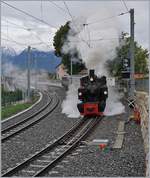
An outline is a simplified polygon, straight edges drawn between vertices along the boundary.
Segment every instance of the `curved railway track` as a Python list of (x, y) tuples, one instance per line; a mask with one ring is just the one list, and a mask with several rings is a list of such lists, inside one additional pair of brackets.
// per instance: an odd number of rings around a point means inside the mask
[(42, 176), (54, 167), (55, 167), (57, 163), (61, 160), (77, 146), (80, 142), (82, 140), (88, 135), (94, 126), (96, 126), (101, 119), (102, 118), (96, 118), (90, 119), (84, 118), (78, 122), (67, 132), (51, 144), (49, 144), (42, 150), (36, 153), (32, 156), (26, 159), (21, 163), (7, 172), (3, 174), (2, 173), (2, 177), (18, 176), (25, 177), (29, 176), (28, 177), (32, 176), (33, 177), (37, 177)]
[[(13, 124), (10, 126), (6, 128), (1, 131), (1, 140), (3, 144), (6, 140), (7, 140), (16, 135), (32, 126), (40, 121), (50, 114), (58, 105), (60, 101), (59, 100), (55, 93), (53, 97), (50, 97), (49, 95), (49, 102), (40, 109), (40, 110), (24, 119), (18, 122)], [(44, 111), (47, 110), (46, 112)]]
[(12, 119), (6, 119), (6, 120), (4, 119), (1, 123), (1, 130), (3, 130), (8, 127), (14, 124), (15, 123), (19, 122), (24, 119), (32, 115), (38, 111), (42, 109), (41, 108), (47, 105), (49, 101), (48, 99), (49, 99), (48, 95), (49, 93), (45, 91), (41, 92), (42, 94), (42, 96), (41, 101), (36, 104), (30, 109), (25, 112), (20, 113), (22, 114), (15, 115), (17, 116), (10, 118)]

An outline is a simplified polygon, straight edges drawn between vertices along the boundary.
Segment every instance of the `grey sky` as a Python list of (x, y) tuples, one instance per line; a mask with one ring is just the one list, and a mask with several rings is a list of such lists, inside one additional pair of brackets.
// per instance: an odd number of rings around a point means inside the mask
[[(48, 26), (35, 20), (35, 19), (29, 17), (13, 9), (2, 3), (2, 39), (3, 37), (2, 43), (3, 45), (12, 46), (18, 51), (25, 48), (26, 45), (30, 44), (34, 47), (39, 49), (46, 50), (53, 49), (53, 47), (48, 45), (52, 45), (53, 37), (57, 29), (67, 21), (71, 19), (62, 1), (52, 1), (58, 5), (65, 10), (64, 11), (48, 1), (19, 1), (21, 2), (15, 1), (5, 1), (8, 3), (29, 13), (45, 21), (55, 27)], [(72, 16), (75, 18), (80, 16), (85, 15), (89, 17), (92, 16), (92, 20), (100, 20), (112, 16), (116, 15), (116, 16), (122, 12), (126, 12), (127, 11), (122, 1), (118, 1), (66, 1)], [(148, 27), (149, 21), (149, 1), (125, 1), (128, 8), (135, 8), (135, 38), (143, 47), (148, 48), (149, 41), (149, 25)], [(127, 14), (116, 18), (117, 23), (117, 27), (120, 31), (124, 31), (129, 33), (129, 14)], [(15, 44), (15, 43), (8, 41), (10, 38), (24, 45)], [(94, 14), (98, 12), (100, 17), (94, 19)], [(33, 30), (29, 31), (20, 28), (19, 27), (30, 28)], [(100, 13), (100, 9), (105, 9), (106, 14)], [(12, 24), (6, 21), (6, 19), (9, 21), (19, 25), (19, 26), (18, 27)], [(101, 23), (111, 23), (111, 19)], [(33, 43), (37, 43), (37, 45), (32, 45)], [(42, 40), (43, 44), (39, 44)]]

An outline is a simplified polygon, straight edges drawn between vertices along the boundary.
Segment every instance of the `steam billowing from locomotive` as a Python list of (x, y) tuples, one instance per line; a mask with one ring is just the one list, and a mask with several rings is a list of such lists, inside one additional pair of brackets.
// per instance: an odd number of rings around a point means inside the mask
[[(117, 24), (116, 19), (112, 19), (110, 23), (97, 23), (90, 25), (88, 25), (88, 27), (83, 26), (83, 24), (90, 24), (91, 18), (95, 18), (95, 21), (97, 21), (103, 17), (103, 11), (106, 14), (101, 8), (101, 11), (95, 16), (95, 15), (88, 17), (89, 16), (84, 16), (84, 18), (81, 17), (75, 20), (73, 21), (75, 22), (70, 23), (70, 29), (68, 37), (66, 42), (63, 47), (63, 51), (64, 53), (73, 52), (76, 48), (80, 54), (80, 58), (84, 61), (87, 68), (90, 69), (94, 69), (97, 76), (100, 77), (103, 75), (107, 76), (105, 77), (110, 77), (105, 66), (106, 61), (114, 58), (116, 54), (115, 52), (117, 46), (119, 46), (119, 31), (117, 28)], [(76, 83), (69, 86), (69, 91), (67, 92), (67, 96), (65, 101), (63, 102), (62, 107), (62, 112), (65, 113), (70, 117), (77, 117), (80, 115), (77, 109), (75, 109), (78, 102), (79, 102), (77, 92), (78, 87), (79, 89), (79, 84)], [(105, 113), (107, 115), (121, 114), (120, 113), (124, 112), (124, 107), (120, 101), (120, 94), (115, 91), (112, 87), (109, 87), (108, 90), (109, 96), (106, 102), (106, 106)], [(90, 38), (86, 36), (88, 32), (90, 37)], [(107, 16), (112, 16), (109, 14), (107, 14)], [(97, 39), (97, 41), (95, 40), (93, 39)]]

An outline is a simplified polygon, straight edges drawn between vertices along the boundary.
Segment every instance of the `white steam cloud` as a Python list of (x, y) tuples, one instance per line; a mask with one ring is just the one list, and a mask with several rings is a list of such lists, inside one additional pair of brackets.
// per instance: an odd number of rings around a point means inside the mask
[[(5, 75), (5, 86), (6, 86), (8, 90), (15, 90), (16, 88), (20, 89), (24, 91), (26, 91), (27, 87), (27, 70), (23, 70), (19, 68), (11, 63), (6, 63), (2, 65), (3, 73), (4, 77)], [(33, 88), (47, 90), (47, 85), (49, 82), (48, 73), (43, 70), (38, 71), (38, 72), (32, 69), (30, 72), (30, 76), (31, 86)], [(44, 84), (43, 82), (44, 80)]]
[[(105, 20), (99, 21), (105, 17), (113, 16), (105, 12), (109, 12), (101, 9), (101, 10), (97, 13), (95, 13), (89, 17), (88, 16), (80, 17), (74, 20), (70, 25), (70, 29), (67, 41), (66, 42), (63, 47), (63, 52), (66, 53), (70, 52), (73, 53), (75, 49), (77, 49), (82, 59), (85, 63), (88, 69), (95, 69), (96, 74), (99, 76), (106, 75), (104, 76), (110, 77), (105, 66), (106, 61), (114, 58), (116, 54), (116, 47), (119, 46), (119, 36), (120, 32), (119, 32), (117, 23), (116, 19), (112, 19), (108, 24)], [(79, 117), (79, 113), (77, 109), (78, 98), (77, 90), (80, 85), (72, 84), (69, 88), (66, 99), (62, 105), (62, 112), (67, 114), (69, 118), (70, 117)], [(105, 114), (108, 115), (120, 114), (120, 113), (124, 112), (124, 107), (120, 101), (120, 95), (111, 87), (109, 87), (109, 97), (107, 100), (107, 105), (105, 110)]]

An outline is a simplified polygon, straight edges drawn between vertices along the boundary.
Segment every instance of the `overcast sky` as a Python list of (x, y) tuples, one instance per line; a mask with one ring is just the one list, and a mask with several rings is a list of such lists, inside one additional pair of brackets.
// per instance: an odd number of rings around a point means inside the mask
[[(41, 50), (49, 50), (53, 49), (53, 37), (58, 28), (62, 25), (66, 23), (66, 21), (70, 20), (71, 18), (67, 10), (63, 1), (53, 1), (54, 3), (47, 1), (31, 1), (33, 2), (25, 1), (20, 2), (16, 1), (4, 1), (20, 9), (25, 11), (34, 16), (47, 22), (49, 25), (40, 22), (7, 6), (7, 5), (2, 3), (2, 23), (1, 21), (2, 29), (2, 45), (4, 46), (13, 47), (15, 50), (20, 51), (28, 45), (30, 45)], [(103, 23), (111, 23), (111, 19), (105, 21), (101, 21), (101, 20), (112, 16), (116, 16), (117, 26), (116, 27), (119, 31), (130, 32), (130, 22), (129, 13), (121, 16), (117, 16), (119, 14), (127, 11), (127, 10), (122, 0), (118, 1), (65, 1), (73, 18), (76, 18), (82, 16), (91, 17), (91, 22), (99, 20)], [(148, 48), (149, 42), (149, 1), (129, 1), (125, 0), (128, 9), (133, 8), (135, 9), (135, 40), (145, 48)], [(94, 18), (94, 14), (98, 14), (98, 17)], [(101, 14), (101, 11), (106, 12)]]

